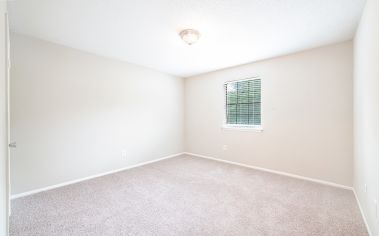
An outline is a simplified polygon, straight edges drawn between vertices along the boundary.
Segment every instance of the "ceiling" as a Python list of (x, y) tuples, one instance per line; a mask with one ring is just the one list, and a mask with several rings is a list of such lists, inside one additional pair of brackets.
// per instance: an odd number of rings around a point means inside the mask
[[(32, 36), (82, 50), (144, 66), (177, 76), (186, 77), (237, 65), (296, 52), (307, 49), (352, 39), (362, 11), (365, 0), (61, 0), (15, 0), (8, 2), (11, 27), (12, 31)], [(201, 37), (198, 43), (189, 47), (179, 38), (178, 33), (184, 28), (193, 28), (200, 31)]]

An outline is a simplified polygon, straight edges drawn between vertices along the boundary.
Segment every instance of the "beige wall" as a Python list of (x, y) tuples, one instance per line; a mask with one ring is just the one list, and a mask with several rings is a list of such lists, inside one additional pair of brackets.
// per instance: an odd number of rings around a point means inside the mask
[[(373, 235), (379, 235), (379, 219), (375, 215), (377, 210), (379, 212), (379, 205), (375, 210), (374, 200), (379, 201), (379, 0), (368, 0), (355, 38), (355, 64), (354, 95), (354, 127), (355, 149), (354, 174), (354, 186), (368, 223)], [(365, 183), (367, 186), (367, 193), (365, 190)]]
[[(69, 181), (182, 152), (183, 148), (183, 80), (152, 70), (115, 60), (105, 58), (43, 41), (14, 34), (10, 37), (12, 42), (11, 105), (11, 138), (17, 142), (17, 149), (12, 151), (11, 172), (12, 193), (15, 194)], [(127, 158), (122, 158), (122, 150), (126, 150)]]
[[(19, 147), (12, 152), (12, 185), (14, 194), (81, 178), (183, 151), (191, 152), (337, 183), (352, 186), (352, 80), (352, 41), (274, 59), (254, 63), (185, 79), (184, 86), (182, 79), (123, 62), (105, 58), (24, 36), (13, 34), (12, 39), (12, 125), (12, 139), (17, 141)], [(223, 85), (225, 81), (257, 76), (261, 76), (263, 93), (263, 132), (228, 130), (221, 129), (223, 118)], [(127, 150), (127, 159), (121, 157), (121, 150)], [(228, 150), (222, 150), (225, 144)]]
[[(295, 54), (227, 69), (185, 79), (185, 151), (194, 153), (290, 173), (332, 182), (352, 187), (352, 139), (352, 107), (353, 59), (352, 41)], [(263, 132), (232, 130), (222, 130), (222, 125), (224, 114), (224, 101), (223, 82), (230, 80), (243, 79), (258, 75), (262, 80), (262, 112)], [(228, 145), (227, 150), (223, 150), (224, 145)]]
[(7, 174), (7, 157), (8, 153), (7, 118), (7, 104), (6, 93), (7, 89), (6, 74), (6, 31), (5, 24), (6, 1), (0, 1), (0, 235), (7, 235), (8, 207), (8, 200), (7, 185), (8, 181)]

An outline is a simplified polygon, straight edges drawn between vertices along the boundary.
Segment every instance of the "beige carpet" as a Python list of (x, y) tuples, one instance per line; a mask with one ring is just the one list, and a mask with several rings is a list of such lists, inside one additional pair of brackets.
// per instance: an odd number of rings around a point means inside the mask
[(12, 201), (12, 214), (10, 224), (10, 235), (36, 235), (40, 236), (49, 235), (171, 235), (281, 235), (328, 235), (355, 236), (368, 235), (352, 192), (345, 190), (282, 176), (190, 156), (181, 156), (152, 164), (49, 191), (18, 199)]

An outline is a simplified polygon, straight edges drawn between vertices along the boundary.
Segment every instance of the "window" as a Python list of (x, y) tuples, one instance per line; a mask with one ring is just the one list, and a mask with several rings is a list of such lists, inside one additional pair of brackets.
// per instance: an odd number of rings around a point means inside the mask
[(261, 129), (261, 79), (257, 78), (244, 80), (234, 81), (225, 83), (225, 116), (225, 127), (237, 127), (250, 128)]

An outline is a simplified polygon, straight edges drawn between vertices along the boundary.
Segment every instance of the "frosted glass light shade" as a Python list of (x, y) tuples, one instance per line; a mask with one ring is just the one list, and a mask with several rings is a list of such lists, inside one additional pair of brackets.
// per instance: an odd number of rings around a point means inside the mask
[(199, 40), (200, 36), (199, 32), (197, 30), (191, 29), (186, 29), (180, 32), (180, 36), (184, 42), (185, 42), (189, 45), (191, 45), (195, 43)]

